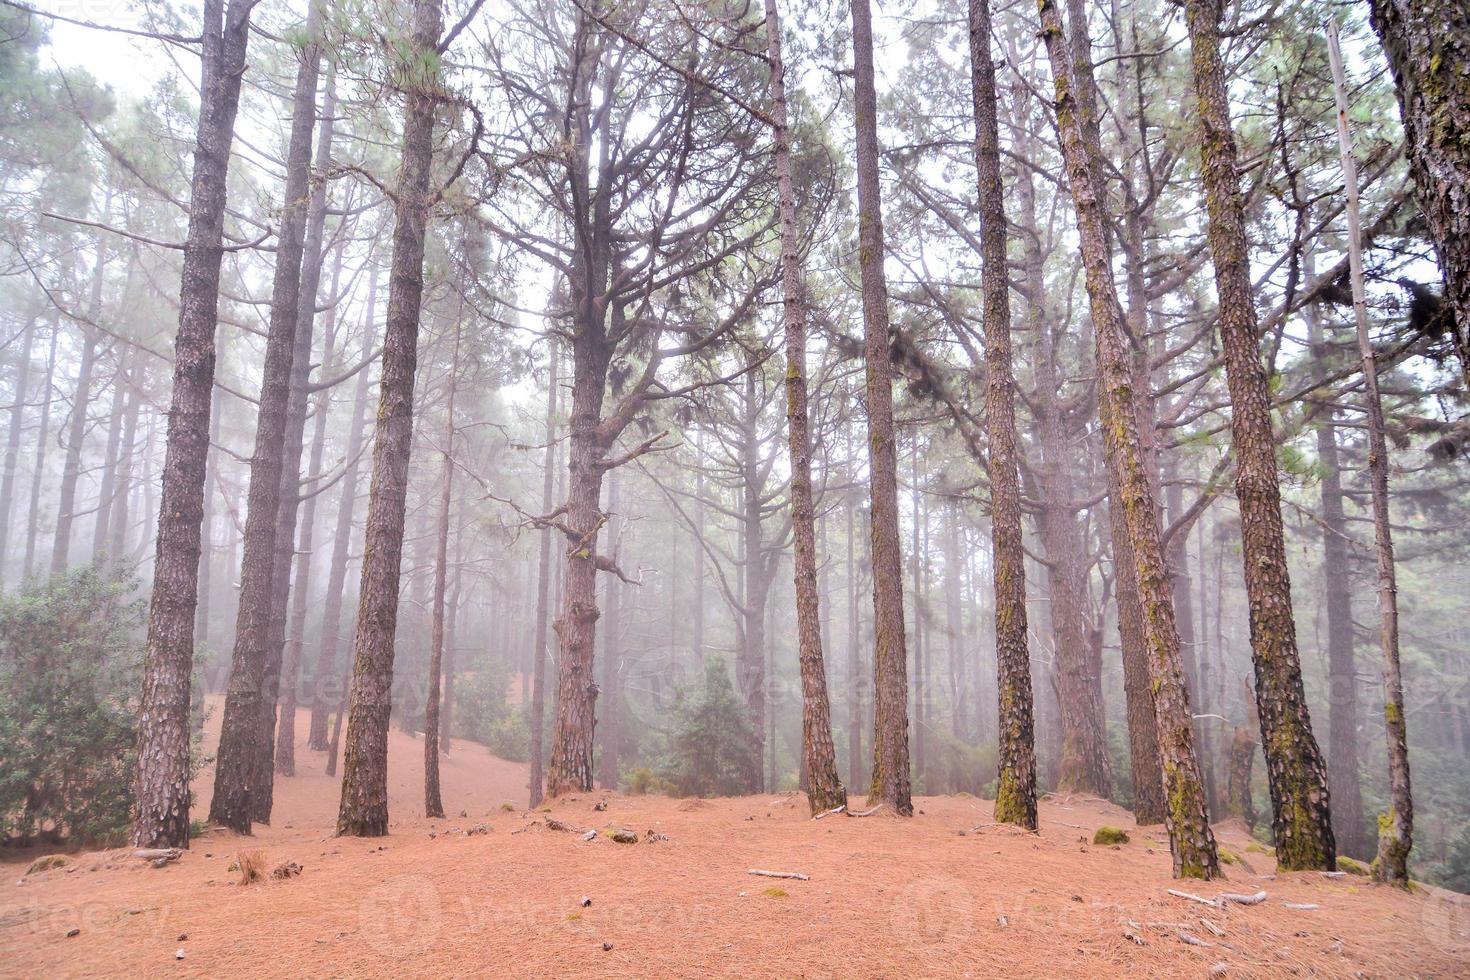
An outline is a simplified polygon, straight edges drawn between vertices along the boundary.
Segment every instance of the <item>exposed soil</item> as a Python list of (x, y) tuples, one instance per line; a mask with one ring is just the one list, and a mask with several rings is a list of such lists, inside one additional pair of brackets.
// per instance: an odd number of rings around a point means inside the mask
[[(1358, 976), (1470, 976), (1470, 910), (1464, 897), (1429, 889), (1409, 895), (1353, 877), (1281, 874), (1238, 827), (1220, 826), (1221, 843), (1238, 858), (1225, 883), (1175, 883), (1162, 828), (1136, 829), (1127, 811), (1088, 798), (1043, 802), (1039, 836), (991, 824), (989, 802), (967, 797), (921, 798), (914, 818), (832, 816), (813, 822), (799, 794), (696, 801), (597, 793), (563, 798), (545, 812), (525, 812), (525, 767), (494, 758), (478, 745), (456, 743), (441, 772), (448, 820), (422, 819), (422, 741), (395, 730), (391, 735), (391, 834), (375, 840), (333, 838), (338, 784), (322, 775), (323, 755), (298, 748), (298, 777), (277, 780), (274, 824), (248, 839), (210, 831), (181, 858), (158, 869), (123, 850), (74, 855), (67, 866), (23, 877), (25, 863), (6, 863), (0, 889), (0, 973), (9, 976), (754, 976), (1199, 977)], [(1264, 904), (1215, 909), (1166, 894), (1171, 886), (1203, 896), (1267, 891)], [(266, 881), (240, 886), (230, 868), (239, 851), (263, 850)], [(1124, 827), (1133, 837), (1127, 845), (1093, 846), (1093, 831), (1103, 825)], [(803, 873), (805, 881), (752, 876), (750, 868)], [(301, 865), (300, 874), (273, 880), (269, 871), (288, 861)], [(609, 831), (632, 829), (637, 844), (616, 844)], [(212, 773), (198, 781), (203, 813)]]

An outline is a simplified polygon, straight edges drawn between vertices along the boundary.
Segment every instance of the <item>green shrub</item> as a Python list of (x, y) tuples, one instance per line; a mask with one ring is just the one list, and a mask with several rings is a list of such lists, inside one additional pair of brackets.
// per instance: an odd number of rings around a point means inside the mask
[(0, 760), (0, 811), (6, 835), (104, 843), (120, 842), (128, 828), (136, 759), (136, 714), (140, 692), (142, 603), (129, 600), (132, 584), (107, 578), (92, 568), (53, 579), (29, 583), (17, 593), (0, 595)]
[(1131, 839), (1127, 832), (1119, 827), (1103, 826), (1096, 831), (1093, 840), (1094, 845), (1102, 846), (1128, 844)]
[(759, 784), (761, 765), (754, 732), (743, 704), (736, 695), (723, 659), (712, 658), (707, 662), (702, 685), (693, 696), (683, 690), (677, 693), (672, 709), (673, 723), (667, 758), (662, 767), (661, 777), (678, 795), (707, 797), (736, 795), (752, 792)]

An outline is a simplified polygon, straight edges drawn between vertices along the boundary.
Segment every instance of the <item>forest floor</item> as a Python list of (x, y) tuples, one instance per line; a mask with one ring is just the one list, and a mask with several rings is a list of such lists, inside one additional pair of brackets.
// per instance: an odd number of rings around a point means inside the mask
[[(458, 742), (441, 769), (448, 820), (422, 819), (422, 741), (394, 729), (390, 737), (391, 833), (378, 840), (333, 838), (338, 782), (322, 775), (323, 755), (298, 748), (298, 776), (276, 781), (275, 822), (249, 839), (210, 830), (183, 857), (158, 869), (122, 850), (71, 855), (67, 866), (28, 875), (20, 855), (7, 855), (0, 884), (0, 976), (698, 976), (1327, 977), (1470, 976), (1470, 909), (1464, 897), (1425, 888), (1411, 895), (1350, 877), (1281, 873), (1239, 827), (1218, 827), (1222, 845), (1238, 858), (1223, 883), (1175, 883), (1163, 828), (1137, 829), (1129, 813), (1097, 799), (1051, 799), (1041, 804), (1039, 835), (991, 824), (990, 803), (966, 796), (917, 798), (915, 818), (830, 816), (813, 822), (799, 794), (704, 800), (594, 793), (564, 797), (544, 813), (524, 810), (525, 767), (492, 757), (481, 746)], [(295, 861), (300, 875), (240, 885), (230, 867), (239, 852), (262, 850), (267, 870)], [(1201, 896), (1266, 891), (1260, 905), (1213, 908), (1167, 894), (1172, 886)], [(1127, 828), (1133, 841), (1121, 846), (1093, 846), (1093, 831), (1104, 824)], [(800, 872), (810, 880), (758, 878), (749, 869)], [(205, 812), (212, 772), (198, 778), (199, 812)], [(632, 829), (639, 843), (616, 844), (606, 831)]]

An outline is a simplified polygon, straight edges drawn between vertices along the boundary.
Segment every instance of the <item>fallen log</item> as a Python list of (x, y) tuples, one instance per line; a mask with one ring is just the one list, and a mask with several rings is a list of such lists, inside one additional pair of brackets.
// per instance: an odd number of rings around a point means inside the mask
[(759, 869), (751, 869), (747, 872), (752, 875), (782, 879), (789, 879), (806, 881), (811, 879), (808, 875), (795, 872), (788, 872), (774, 871)]

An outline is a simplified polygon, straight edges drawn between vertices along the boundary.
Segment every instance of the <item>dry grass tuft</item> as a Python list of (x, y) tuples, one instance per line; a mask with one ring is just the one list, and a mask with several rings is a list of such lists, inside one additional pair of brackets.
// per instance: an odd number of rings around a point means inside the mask
[(264, 879), (266, 864), (266, 856), (263, 850), (257, 850), (240, 851), (236, 858), (236, 869), (238, 873), (237, 884), (242, 885), (248, 885)]

